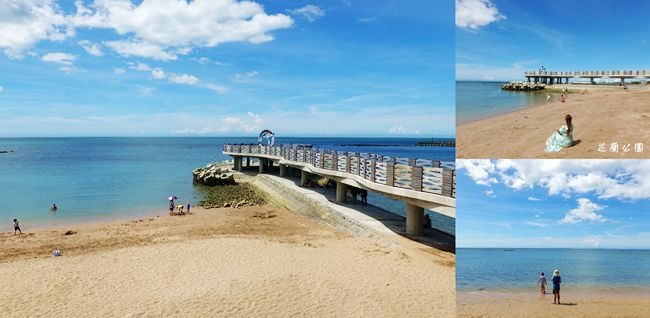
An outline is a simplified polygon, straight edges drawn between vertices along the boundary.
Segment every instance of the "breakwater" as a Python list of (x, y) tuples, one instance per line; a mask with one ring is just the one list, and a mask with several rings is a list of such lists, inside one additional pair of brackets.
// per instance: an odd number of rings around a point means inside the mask
[(501, 88), (502, 90), (521, 91), (533, 91), (544, 90), (546, 86), (545, 84), (539, 83), (535, 83), (518, 81), (514, 81), (504, 84)]

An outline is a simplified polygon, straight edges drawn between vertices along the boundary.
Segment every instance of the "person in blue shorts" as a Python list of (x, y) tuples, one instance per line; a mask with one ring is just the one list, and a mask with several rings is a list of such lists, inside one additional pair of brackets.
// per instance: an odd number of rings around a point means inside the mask
[(552, 280), (554, 300), (553, 304), (561, 304), (560, 299), (560, 291), (561, 277), (557, 268), (555, 271), (554, 269)]

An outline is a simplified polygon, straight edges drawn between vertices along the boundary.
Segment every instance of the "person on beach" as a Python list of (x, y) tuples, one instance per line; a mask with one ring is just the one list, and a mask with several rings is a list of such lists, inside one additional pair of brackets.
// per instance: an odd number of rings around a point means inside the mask
[(359, 194), (359, 189), (355, 187), (351, 187), (351, 189), (350, 190), (354, 205), (357, 201), (357, 197)]
[(553, 289), (554, 300), (553, 304), (561, 304), (560, 299), (560, 291), (561, 277), (559, 274), (559, 270), (557, 269), (555, 270), (554, 270), (552, 279)]
[(572, 124), (572, 118), (570, 114), (567, 114), (565, 117), (566, 124), (561, 127), (557, 130), (547, 139), (545, 152), (558, 152), (564, 148), (569, 147), (573, 145), (573, 135), (574, 127)]
[(425, 229), (429, 229), (432, 228), (431, 218), (430, 217), (428, 213), (424, 215), (424, 222), (423, 226)]
[(173, 214), (175, 207), (173, 201), (170, 201), (169, 208), (169, 214), (172, 215), (173, 215)]
[(566, 97), (562, 94), (560, 97), (560, 101), (563, 103), (566, 101)]
[(59, 209), (58, 208), (55, 203), (53, 203), (51, 208), (49, 209), (53, 212), (55, 212)]
[(538, 279), (538, 285), (540, 286), (540, 290), (541, 294), (545, 294), (545, 288), (547, 283), (544, 272), (543, 271)]
[(367, 200), (368, 191), (365, 189), (360, 189), (359, 192), (361, 198), (361, 202), (363, 206), (367, 206), (368, 205)]
[(552, 95), (548, 94), (547, 95), (546, 101), (549, 102), (551, 100), (551, 96)]
[(19, 232), (19, 234), (22, 234), (22, 232), (20, 228), (19, 221), (17, 219), (13, 219), (14, 235), (16, 235), (16, 232)]
[(190, 214), (191, 214), (190, 211), (191, 205), (189, 201), (186, 206), (187, 213)]

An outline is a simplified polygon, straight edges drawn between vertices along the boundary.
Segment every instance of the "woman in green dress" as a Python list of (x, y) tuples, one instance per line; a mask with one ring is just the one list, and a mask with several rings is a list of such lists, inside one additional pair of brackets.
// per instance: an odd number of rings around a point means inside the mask
[(568, 113), (565, 117), (566, 125), (564, 125), (557, 130), (547, 139), (545, 152), (557, 152), (561, 150), (566, 147), (570, 147), (573, 143), (573, 136), (572, 136), (574, 128), (572, 124), (572, 118)]

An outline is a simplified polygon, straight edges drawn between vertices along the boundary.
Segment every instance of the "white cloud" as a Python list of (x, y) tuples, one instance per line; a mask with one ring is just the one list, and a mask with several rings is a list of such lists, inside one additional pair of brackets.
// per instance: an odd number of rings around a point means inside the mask
[(494, 191), (490, 189), (485, 191), (485, 195), (489, 197), (496, 198), (497, 196), (494, 192)]
[(219, 130), (221, 132), (227, 132), (232, 130), (236, 130), (243, 131), (248, 133), (257, 131), (261, 129), (261, 125), (263, 121), (260, 115), (251, 112), (247, 112), (248, 120), (243, 120), (237, 117), (226, 117), (222, 119), (222, 125)]
[(120, 75), (120, 74), (124, 74), (126, 71), (124, 69), (120, 68), (114, 68), (113, 70), (115, 74)]
[(124, 41), (108, 41), (104, 44), (121, 55), (126, 57), (137, 56), (155, 59), (163, 61), (176, 60), (177, 56), (174, 54), (167, 52), (159, 45), (141, 41), (133, 40), (128, 40)]
[(80, 72), (84, 72), (84, 70), (79, 69), (73, 65), (64, 65), (60, 67), (59, 66), (59, 70), (67, 74), (68, 73)]
[(251, 71), (243, 73), (237, 73), (233, 75), (233, 79), (237, 81), (246, 81), (251, 79), (255, 77), (259, 74), (258, 71), (252, 70), (254, 71)]
[(637, 160), (515, 160), (503, 159), (505, 160), (490, 161), (458, 160), (458, 169), (467, 169), (467, 174), (478, 184), (487, 185), (486, 180), (493, 180), (494, 183), (499, 182), (515, 190), (538, 187), (547, 189), (549, 195), (561, 195), (567, 197), (576, 194), (580, 195), (592, 193), (600, 199), (612, 199), (627, 200), (650, 199), (650, 161)]
[(489, 0), (456, 0), (456, 11), (455, 15), (456, 19), (456, 26), (470, 30), (476, 30), (496, 21), (507, 18), (504, 15), (500, 14), (495, 5)]
[(71, 54), (58, 52), (53, 52), (55, 53), (48, 53), (44, 55), (41, 59), (42, 61), (55, 63), (66, 65), (73, 65), (75, 58), (76, 60), (76, 56)]
[(228, 90), (226, 87), (212, 83), (205, 83), (201, 85), (204, 87), (204, 88), (212, 90), (218, 93), (224, 93), (228, 91)]
[(587, 237), (582, 241), (586, 244), (591, 247), (596, 248), (600, 247), (602, 243), (602, 239), (600, 237), (596, 236), (590, 236), (592, 237)]
[(564, 218), (558, 222), (562, 224), (573, 223), (579, 223), (584, 221), (599, 222), (603, 222), (606, 220), (603, 216), (596, 213), (595, 212), (603, 210), (605, 206), (599, 205), (593, 202), (586, 198), (578, 198), (578, 207), (567, 212)]
[(135, 63), (129, 62), (128, 64), (130, 69), (140, 71), (151, 71), (152, 69), (149, 65), (142, 63)]
[(309, 4), (302, 7), (298, 9), (290, 10), (291, 13), (295, 15), (299, 15), (312, 22), (325, 15), (325, 13), (322, 9), (317, 6)]
[(542, 201), (542, 199), (531, 196), (529, 196), (528, 199), (528, 201)]
[(210, 59), (206, 57), (199, 57), (197, 58), (193, 58), (191, 59), (203, 65), (210, 63), (210, 64), (214, 64), (220, 66), (225, 66), (229, 64), (222, 62)]
[(1, 85), (0, 87), (0, 91), (1, 93), (4, 89)]
[(172, 75), (168, 77), (169, 81), (177, 84), (181, 84), (194, 85), (198, 84), (199, 80), (198, 78), (192, 75), (185, 74), (182, 74), (178, 75)]
[[(73, 37), (76, 28), (113, 30), (123, 38), (103, 43), (108, 47), (124, 56), (137, 56), (161, 60), (175, 60), (179, 54), (184, 55), (198, 47), (214, 47), (223, 43), (244, 41), (257, 44), (274, 40), (270, 32), (291, 27), (294, 21), (286, 14), (267, 14), (261, 5), (251, 1), (219, 0), (148, 0), (135, 4), (129, 0), (97, 0), (88, 5), (79, 0), (75, 1), (76, 13), (66, 14), (51, 0), (6, 0), (0, 7), (0, 47), (8, 56), (18, 58), (22, 56), (22, 52), (43, 40), (61, 41)], [(100, 53), (99, 46), (90, 46), (85, 50), (94, 55)], [(309, 17), (317, 17), (319, 12), (308, 9), (303, 13)]]
[(77, 43), (89, 54), (93, 56), (102, 56), (103, 54), (98, 44), (86, 40), (82, 40)]
[(409, 130), (401, 126), (392, 126), (388, 131), (389, 134), (400, 135), (416, 135), (420, 134), (420, 131), (418, 130)]
[(497, 178), (490, 176), (495, 172), (496, 168), (492, 161), (488, 159), (478, 159), (474, 160), (456, 160), (457, 167), (455, 167), (459, 170), (465, 169), (467, 171), (466, 174), (472, 178), (477, 184), (484, 185), (488, 185), (491, 183), (497, 183)]
[(24, 51), (42, 40), (61, 41), (73, 36), (75, 30), (69, 26), (69, 22), (60, 9), (49, 0), (10, 0), (4, 1), (0, 5), (0, 47), (6, 55), (12, 58), (21, 58)]
[(165, 73), (162, 69), (158, 68), (151, 70), (151, 74), (154, 79), (162, 79), (166, 78), (166, 74)]
[(273, 40), (272, 31), (292, 27), (293, 21), (289, 16), (281, 14), (270, 15), (266, 13), (261, 5), (250, 1), (218, 0), (195, 0), (190, 2), (183, 0), (148, 0), (135, 5), (131, 1), (116, 0), (112, 1), (97, 1), (87, 7), (82, 2), (77, 2), (77, 13), (72, 19), (74, 26), (79, 27), (112, 29), (120, 35), (129, 35), (128, 39), (105, 42), (107, 46), (124, 56), (138, 56), (161, 60), (176, 60), (178, 54), (187, 54), (195, 47), (214, 47), (223, 43), (244, 41), (258, 44)]
[(208, 89), (220, 93), (225, 93), (228, 89), (215, 83), (202, 82), (197, 76), (189, 74), (166, 73), (162, 68), (158, 67), (154, 68), (144, 63), (129, 63), (129, 69), (145, 72), (151, 72), (151, 78), (157, 80), (163, 80), (165, 79), (169, 82), (174, 84), (189, 85)]

